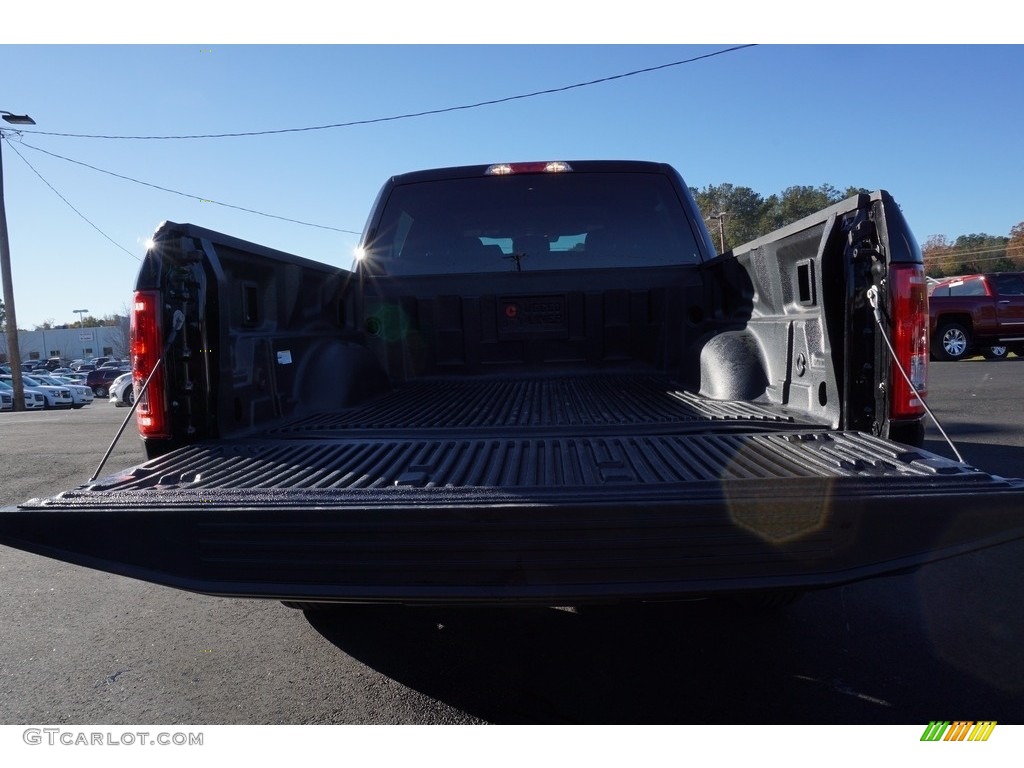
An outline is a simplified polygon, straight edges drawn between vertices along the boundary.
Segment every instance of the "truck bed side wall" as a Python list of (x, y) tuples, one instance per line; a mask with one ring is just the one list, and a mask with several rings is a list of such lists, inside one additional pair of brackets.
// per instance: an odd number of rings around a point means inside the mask
[(759, 400), (787, 407), (824, 424), (839, 426), (842, 412), (841, 371), (836, 368), (833, 349), (842, 337), (842, 308), (846, 300), (841, 239), (836, 237), (836, 219), (827, 217), (803, 228), (781, 230), (777, 235), (763, 238), (751, 247), (743, 246), (704, 266), (711, 312), (705, 335), (694, 340), (692, 355), (700, 371), (700, 393), (713, 398)]
[[(786, 406), (825, 425), (838, 426), (842, 407), (825, 306), (843, 301), (841, 252), (827, 242), (833, 218), (814, 225), (762, 240), (754, 248), (726, 255), (701, 266), (402, 277), (366, 276), (235, 241), (219, 241), (216, 234), (188, 227), (197, 245), (192, 271), (199, 300), (189, 314), (191, 358), (172, 352), (167, 361), (180, 433), (192, 428), (193, 438), (243, 434), (286, 418), (349, 406), (421, 376), (537, 375), (603, 371), (668, 374), (686, 388), (717, 400), (747, 400)], [(174, 256), (165, 252), (164, 280)]]
[(228, 354), (211, 354), (210, 363), (219, 368), (220, 391), (216, 394), (219, 430), (222, 435), (248, 430), (308, 411), (336, 409), (355, 402), (387, 387), (387, 380), (356, 334), (349, 271), (303, 261), (285, 261), (206, 242), (205, 251), (213, 254), (217, 269), (207, 269), (220, 283), (209, 295), (216, 305), (217, 335)]

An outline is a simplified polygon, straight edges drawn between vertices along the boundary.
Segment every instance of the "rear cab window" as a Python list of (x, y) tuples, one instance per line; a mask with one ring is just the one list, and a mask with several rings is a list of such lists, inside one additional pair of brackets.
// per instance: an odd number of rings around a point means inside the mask
[(956, 279), (936, 285), (930, 295), (934, 297), (942, 297), (985, 296), (989, 295), (985, 280), (980, 276), (961, 279)]
[(364, 248), (363, 259), (370, 272), (395, 275), (645, 267), (701, 264), (701, 249), (689, 223), (683, 203), (670, 180), (663, 174), (632, 172), (573, 172), (451, 178), (399, 184), (392, 189), (373, 236)]

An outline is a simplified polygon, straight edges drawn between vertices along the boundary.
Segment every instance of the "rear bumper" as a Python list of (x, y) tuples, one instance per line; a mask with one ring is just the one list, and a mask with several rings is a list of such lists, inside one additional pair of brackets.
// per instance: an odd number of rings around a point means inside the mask
[(823, 588), (895, 572), (1024, 537), (1024, 483), (975, 473), (931, 478), (826, 478), (767, 483), (749, 480), (693, 483), (678, 487), (583, 490), (518, 489), (513, 492), (466, 488), (348, 490), (344, 492), (244, 491), (178, 489), (159, 500), (147, 500), (144, 493), (84, 494), (0, 511), (0, 543), (77, 564), (190, 591), (225, 596), (361, 602), (524, 602), (563, 604), (635, 599), (651, 600), (759, 590)]

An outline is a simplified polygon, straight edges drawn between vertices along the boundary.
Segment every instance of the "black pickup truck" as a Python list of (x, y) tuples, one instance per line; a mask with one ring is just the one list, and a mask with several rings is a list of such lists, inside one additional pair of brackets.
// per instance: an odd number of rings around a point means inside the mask
[(318, 263), (187, 224), (161, 224), (140, 270), (133, 305), (131, 345), (146, 463), (48, 498), (0, 511), (0, 542), (40, 554), (170, 586), (216, 595), (273, 598), (300, 605), (324, 602), (530, 602), (557, 605), (745, 593), (769, 599), (907, 569), (1024, 535), (1024, 481), (1000, 478), (920, 449), (929, 337), (926, 287), (919, 249), (894, 201), (886, 191), (859, 195), (720, 256), (716, 254), (688, 188), (669, 165), (640, 162), (591, 161), (462, 167), (410, 173), (389, 179), (374, 205), (351, 269)]

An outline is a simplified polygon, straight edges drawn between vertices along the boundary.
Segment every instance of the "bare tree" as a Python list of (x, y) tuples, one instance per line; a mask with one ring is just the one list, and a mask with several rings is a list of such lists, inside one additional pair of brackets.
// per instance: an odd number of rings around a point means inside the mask
[(117, 314), (104, 319), (108, 321), (108, 326), (112, 329), (108, 337), (111, 344), (114, 356), (121, 359), (125, 359), (129, 356), (130, 348), (130, 324), (127, 304), (122, 306), (122, 314)]

